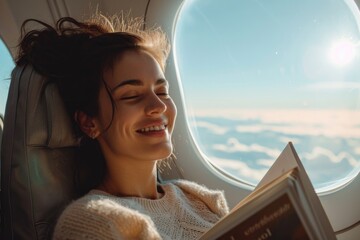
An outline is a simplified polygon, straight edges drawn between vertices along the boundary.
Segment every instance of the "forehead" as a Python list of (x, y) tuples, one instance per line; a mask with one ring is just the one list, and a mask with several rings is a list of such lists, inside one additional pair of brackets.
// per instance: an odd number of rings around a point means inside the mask
[(114, 61), (112, 68), (109, 68), (104, 71), (104, 80), (109, 86), (111, 88), (116, 85), (123, 81), (134, 79), (140, 80), (144, 82), (152, 81), (156, 81), (160, 78), (164, 78), (164, 74), (160, 65), (153, 56), (149, 53), (145, 51), (134, 50), (130, 50), (125, 52), (119, 57)]

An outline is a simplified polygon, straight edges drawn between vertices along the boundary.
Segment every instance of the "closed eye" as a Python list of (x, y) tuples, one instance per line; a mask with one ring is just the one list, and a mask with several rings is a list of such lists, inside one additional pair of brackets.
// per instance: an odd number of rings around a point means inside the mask
[(135, 95), (131, 96), (121, 97), (120, 100), (128, 100), (135, 99), (139, 97), (139, 95)]

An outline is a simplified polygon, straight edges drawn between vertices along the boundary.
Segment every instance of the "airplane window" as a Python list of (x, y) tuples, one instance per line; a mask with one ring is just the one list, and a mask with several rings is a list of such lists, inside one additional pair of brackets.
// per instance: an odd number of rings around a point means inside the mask
[(352, 0), (310, 0), (296, 1), (262, 0), (245, 1), (231, 0), (225, 2), (218, 0), (190, 0), (185, 2), (179, 14), (174, 37), (176, 62), (184, 93), (189, 125), (194, 139), (202, 153), (209, 162), (229, 175), (249, 184), (256, 185), (266, 172), (283, 149), (288, 141), (292, 141), (314, 185), (318, 192), (333, 190), (347, 183), (360, 172), (360, 99), (359, 12)]
[(13, 60), (7, 48), (4, 43), (0, 37), (0, 63), (1, 61), (0, 68), (0, 114), (4, 115), (6, 102), (10, 83), (10, 78), (11, 72), (15, 65)]

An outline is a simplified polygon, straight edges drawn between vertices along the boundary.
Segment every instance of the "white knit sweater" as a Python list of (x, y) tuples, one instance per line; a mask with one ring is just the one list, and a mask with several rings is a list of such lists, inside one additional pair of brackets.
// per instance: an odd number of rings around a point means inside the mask
[(182, 180), (178, 180), (161, 184), (164, 194), (162, 198), (155, 200), (133, 197), (117, 197), (98, 190), (93, 190), (83, 197), (70, 204), (61, 215), (57, 223), (53, 236), (54, 240), (87, 239), (184, 239), (186, 240), (197, 239), (216, 222), (222, 217), (228, 213), (228, 207), (223, 194), (221, 191), (213, 191), (206, 188), (195, 183)]

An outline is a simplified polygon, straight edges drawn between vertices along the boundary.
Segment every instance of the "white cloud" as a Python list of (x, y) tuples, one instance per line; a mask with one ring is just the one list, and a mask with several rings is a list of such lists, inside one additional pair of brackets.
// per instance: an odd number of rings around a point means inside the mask
[(355, 154), (360, 155), (360, 145), (359, 147), (355, 147), (353, 151), (354, 151)]
[(323, 125), (324, 126), (314, 124), (314, 125), (307, 124), (299, 125), (293, 124), (295, 125), (279, 125), (263, 124), (261, 125), (245, 125), (237, 126), (236, 130), (241, 133), (247, 132), (250, 133), (260, 133), (266, 131), (276, 132), (288, 135), (295, 135), (302, 136), (300, 135), (313, 136), (340, 137), (343, 138), (360, 138), (360, 128), (358, 127), (335, 126), (335, 124), (328, 124), (327, 126)]
[(241, 143), (235, 138), (229, 138), (226, 144), (215, 144), (213, 145), (213, 149), (219, 151), (231, 153), (238, 152), (257, 152), (264, 153), (272, 158), (276, 159), (278, 157), (281, 152), (280, 150), (266, 147), (256, 144), (246, 145)]
[(325, 89), (323, 90), (332, 89), (336, 90), (343, 89), (360, 89), (360, 84), (359, 82), (341, 81), (326, 81), (322, 82), (319, 82), (310, 84), (306, 86), (307, 89), (314, 90), (320, 90)]
[(256, 123), (239, 125), (236, 129), (239, 132), (259, 133), (265, 131), (269, 131), (294, 135), (323, 136), (330, 137), (353, 138), (360, 138), (360, 126), (359, 128), (360, 111), (340, 110), (238, 110), (238, 115), (237, 116), (239, 120), (256, 120)]
[(347, 160), (350, 165), (354, 167), (359, 166), (360, 162), (360, 161), (356, 160), (352, 155), (347, 152), (340, 152), (340, 153), (336, 155), (331, 150), (324, 148), (320, 147), (316, 147), (309, 153), (304, 153), (303, 155), (307, 160), (312, 161), (313, 161), (323, 156), (325, 156), (332, 163), (339, 163), (343, 161)]
[[(322, 159), (324, 163), (319, 169), (312, 168), (311, 171), (316, 177), (316, 185), (324, 184), (328, 187), (329, 181), (337, 181), (349, 175), (348, 170), (349, 164), (357, 175), (360, 164), (360, 149), (359, 145), (360, 133), (360, 111), (344, 110), (297, 110), (293, 109), (289, 110), (269, 109), (264, 110), (254, 109), (249, 110), (245, 109), (223, 109), (198, 112), (203, 117), (221, 117), (225, 119), (240, 120), (235, 130), (241, 133), (253, 133), (259, 135), (259, 140), (264, 140), (262, 137), (264, 132), (269, 131), (273, 136), (275, 142), (286, 143), (291, 140), (295, 145), (301, 141), (305, 148), (300, 154), (302, 159), (312, 165)], [(279, 155), (284, 146), (279, 146), (280, 150), (273, 147), (267, 147), (258, 143), (256, 144), (244, 144), (234, 137), (230, 137), (226, 142), (212, 145), (212, 149), (218, 152), (220, 158), (212, 158), (215, 164), (232, 174), (244, 180), (248, 179), (253, 183), (251, 179), (260, 180), (268, 168)], [(252, 169), (240, 159), (228, 159), (220, 154), (225, 153), (245, 153), (240, 156), (246, 156), (246, 153), (254, 153), (254, 152), (267, 154), (261, 159), (254, 159), (255, 168), (260, 168), (260, 170)], [(202, 126), (206, 127), (219, 134), (224, 134), (230, 131), (230, 126), (223, 126), (202, 122)], [(347, 146), (339, 152), (335, 152), (330, 148), (325, 148), (328, 141), (333, 145), (333, 139), (346, 141)], [(339, 170), (334, 172), (334, 169), (339, 165)], [(313, 139), (316, 145), (310, 144)], [(325, 138), (316, 138), (320, 136)]]
[(229, 129), (225, 127), (224, 127), (214, 124), (203, 121), (198, 121), (197, 123), (196, 121), (196, 126), (199, 127), (206, 128), (215, 134), (220, 135), (222, 135), (229, 131)]
[(276, 159), (258, 159), (256, 162), (258, 165), (263, 166), (270, 168), (272, 166)]
[(201, 117), (221, 117), (227, 119), (248, 121), (249, 120), (256, 120), (259, 124), (276, 125), (297, 125), (326, 126), (324, 127), (332, 126), (355, 127), (359, 124), (360, 115), (360, 111), (346, 110), (330, 110), (308, 109), (215, 109), (203, 109), (201, 110), (196, 110), (196, 116)]
[(240, 179), (245, 180), (247, 180), (253, 183), (256, 182), (260, 181), (267, 171), (267, 169), (253, 169), (249, 167), (246, 163), (236, 160), (232, 159), (227, 159), (221, 158), (211, 157), (211, 162), (212, 162), (219, 167), (225, 170), (236, 174), (236, 178), (240, 176)]

